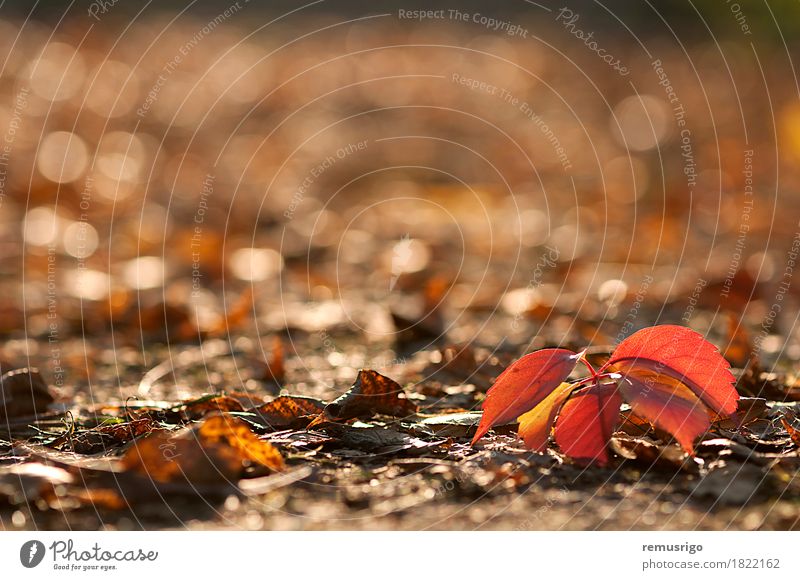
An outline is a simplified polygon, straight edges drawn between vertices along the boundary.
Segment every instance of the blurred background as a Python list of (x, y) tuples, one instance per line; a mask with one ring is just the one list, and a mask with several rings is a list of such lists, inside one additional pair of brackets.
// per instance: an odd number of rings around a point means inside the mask
[[(184, 347), (217, 340), (269, 364), (283, 349), (287, 382), (317, 393), (366, 365), (401, 378), (446, 355), (448, 345), (469, 345), (479, 359), (495, 363), (548, 344), (608, 346), (641, 327), (667, 322), (688, 324), (729, 345), (746, 335), (763, 361), (793, 373), (800, 351), (796, 325), (799, 281), (793, 279), (800, 242), (800, 109), (797, 67), (800, 3), (738, 2), (458, 2), (457, 7), (424, 3), (288, 2), (96, 2), (5, 2), (0, 9), (0, 331), (2, 368), (36, 365), (74, 397), (127, 396), (146, 370)], [(233, 367), (176, 380), (186, 394), (199, 387), (252, 386), (256, 372)]]

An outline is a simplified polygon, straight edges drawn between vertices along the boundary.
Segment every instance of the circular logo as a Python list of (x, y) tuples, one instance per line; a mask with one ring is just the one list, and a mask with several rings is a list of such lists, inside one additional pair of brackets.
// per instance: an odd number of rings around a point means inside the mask
[(23, 566), (27, 568), (33, 568), (41, 563), (45, 555), (45, 545), (41, 542), (37, 540), (32, 540), (24, 543), (20, 550), (20, 560)]

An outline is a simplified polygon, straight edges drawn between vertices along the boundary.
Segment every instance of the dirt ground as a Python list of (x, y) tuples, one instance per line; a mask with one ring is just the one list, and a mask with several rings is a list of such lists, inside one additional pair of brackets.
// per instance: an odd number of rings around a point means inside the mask
[[(3, 376), (0, 424), (0, 529), (99, 529), (787, 530), (800, 528), (800, 333), (797, 326), (800, 286), (793, 278), (800, 242), (800, 109), (790, 16), (775, 8), (788, 36), (767, 13), (749, 12), (756, 36), (743, 36), (734, 19), (708, 14), (705, 22), (668, 7), (658, 14), (632, 14), (628, 33), (608, 14), (580, 3), (583, 27), (626, 65), (627, 75), (608, 66), (550, 10), (532, 7), (501, 17), (527, 32), (510, 35), (471, 21), (402, 19), (393, 4), (383, 14), (292, 13), (266, 27), (267, 15), (251, 5), (229, 14), (146, 12), (139, 18), (115, 7), (98, 22), (84, 15), (27, 17), (0, 9), (1, 132), (11, 139), (0, 183), (0, 371), (39, 370)], [(551, 444), (546, 454), (530, 453), (509, 423), (470, 446), (486, 393), (502, 370), (525, 353), (553, 345), (573, 349), (602, 364), (617, 343), (641, 328), (668, 323), (692, 327), (717, 346), (732, 365), (740, 395), (739, 422), (719, 419), (697, 443), (695, 457), (623, 407), (608, 467), (577, 465)]]

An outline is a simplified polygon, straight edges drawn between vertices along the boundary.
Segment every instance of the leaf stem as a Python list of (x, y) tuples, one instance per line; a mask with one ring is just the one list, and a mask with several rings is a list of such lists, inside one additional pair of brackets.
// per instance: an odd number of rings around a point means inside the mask
[(619, 373), (610, 372), (600, 373), (595, 372), (592, 376), (586, 377), (573, 384), (577, 387), (593, 381), (596, 384), (605, 379), (610, 379), (614, 381), (622, 377)]
[(593, 366), (585, 357), (586, 349), (580, 352), (579, 361), (583, 363), (587, 368), (591, 374), (591, 378), (595, 378), (599, 375)]

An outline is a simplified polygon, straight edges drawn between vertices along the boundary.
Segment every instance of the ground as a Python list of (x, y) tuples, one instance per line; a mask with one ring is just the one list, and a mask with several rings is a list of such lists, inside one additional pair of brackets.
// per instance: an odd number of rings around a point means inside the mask
[[(396, 5), (379, 14), (296, 10), (275, 21), (253, 3), (226, 14), (145, 12), (135, 18), (117, 4), (96, 17), (0, 14), (4, 143), (0, 200), (0, 529), (776, 529), (800, 528), (800, 411), (797, 259), (800, 134), (797, 77), (786, 41), (797, 19), (788, 7), (746, 11), (754, 35), (712, 6), (702, 20), (676, 6), (630, 12), (629, 27), (590, 3), (575, 3), (580, 25), (600, 48), (624, 61), (625, 71), (609, 66), (548, 8), (529, 3), (497, 18), (520, 27), (507, 35), (480, 22), (399, 18)], [(732, 366), (741, 400), (736, 417), (716, 419), (689, 456), (671, 437), (621, 408), (608, 466), (576, 464), (552, 441), (545, 453), (533, 453), (517, 438), (515, 424), (500, 425), (471, 446), (485, 396), (502, 370), (528, 352), (555, 346), (581, 351), (600, 365), (623, 339), (644, 328), (665, 323), (692, 327), (716, 345)]]

